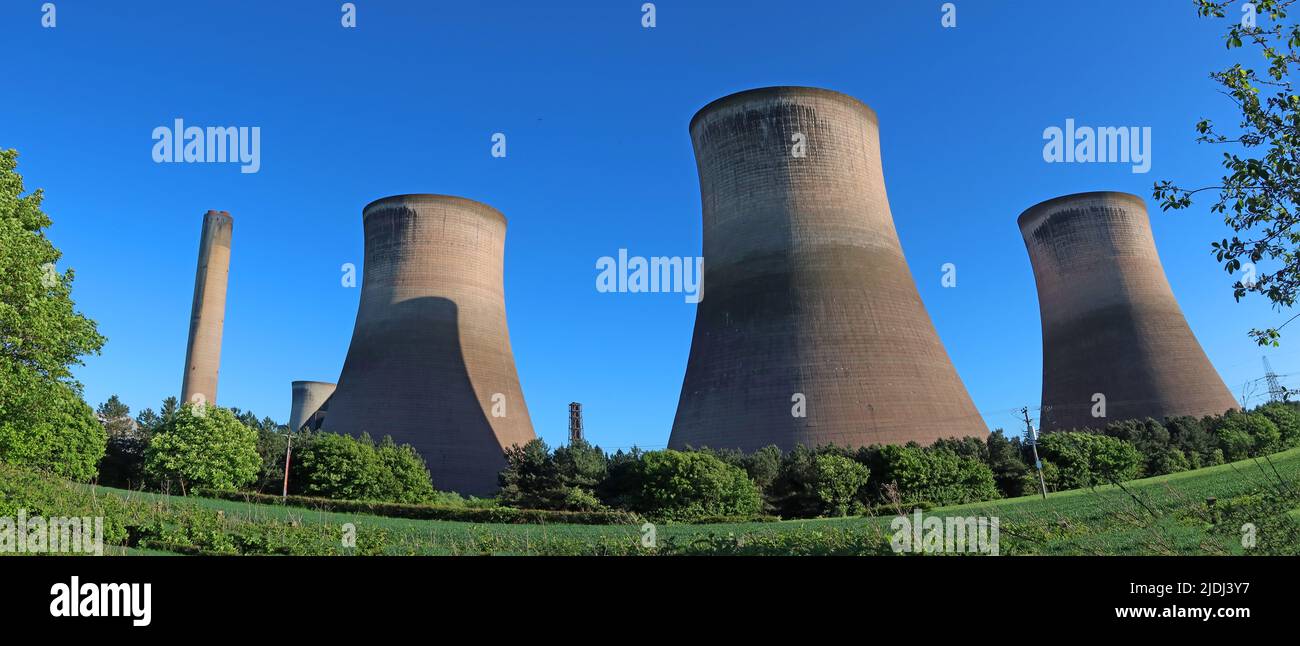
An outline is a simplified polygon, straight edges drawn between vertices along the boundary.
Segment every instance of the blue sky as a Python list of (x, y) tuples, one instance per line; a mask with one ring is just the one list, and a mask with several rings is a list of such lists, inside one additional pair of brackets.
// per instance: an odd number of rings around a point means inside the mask
[[(655, 29), (641, 28), (641, 0), (417, 2), (356, 0), (358, 28), (341, 28), (340, 2), (323, 0), (193, 2), (57, 0), (57, 28), (42, 29), (39, 0), (9, 0), (0, 5), (0, 38), (10, 59), (0, 113), (0, 147), (17, 148), (28, 188), (45, 188), (53, 238), (77, 273), (74, 298), (110, 340), (77, 374), (93, 404), (116, 392), (137, 412), (180, 390), (201, 214), (209, 208), (231, 211), (236, 224), (218, 402), (286, 420), (292, 379), (335, 381), (348, 347), (360, 291), (340, 286), (342, 263), (362, 264), (361, 207), (380, 196), (412, 192), (451, 193), (490, 203), (508, 216), (505, 293), (515, 356), (535, 427), (553, 445), (565, 439), (568, 401), (584, 402), (588, 437), (607, 448), (666, 445), (689, 349), (695, 309), (678, 294), (597, 293), (595, 261), (624, 247), (635, 256), (699, 256), (701, 246), (699, 191), (687, 125), (696, 110), (723, 94), (768, 85), (817, 85), (857, 96), (879, 113), (886, 181), (899, 235), (923, 299), (960, 374), (991, 427), (1016, 427), (1011, 409), (1039, 403), (1041, 363), (1039, 316), (1032, 273), (1015, 221), (1024, 209), (1044, 199), (1079, 191), (1119, 189), (1149, 198), (1152, 183), (1168, 178), (1199, 186), (1217, 178), (1219, 150), (1194, 143), (1193, 125), (1201, 116), (1236, 121), (1206, 74), (1228, 62), (1218, 23), (1196, 18), (1191, 0), (1057, 2), (957, 0), (957, 29), (941, 28), (941, 1), (809, 0), (660, 0)], [(1256, 299), (1236, 305), (1207, 244), (1228, 234), (1204, 202), (1190, 213), (1162, 213), (1148, 202), (1164, 267), (1191, 326), (1234, 394), (1262, 374), (1259, 350), (1245, 331), (1289, 318)], [(261, 172), (246, 175), (230, 164), (155, 164), (151, 131), (179, 117), (191, 124), (259, 126), (261, 131)], [(1133, 175), (1128, 165), (1043, 163), (1043, 132), (1071, 118), (1084, 124), (1152, 127), (1152, 172)], [(1295, 340), (1268, 354), (1279, 373), (1300, 372)], [(494, 132), (508, 134), (508, 158), (489, 156)], [(958, 287), (941, 288), (942, 264), (958, 267)]]

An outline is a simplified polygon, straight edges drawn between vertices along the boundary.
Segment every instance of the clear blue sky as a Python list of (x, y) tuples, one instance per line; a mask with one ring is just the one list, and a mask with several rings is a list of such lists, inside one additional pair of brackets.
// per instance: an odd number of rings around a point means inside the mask
[[(554, 445), (565, 438), (568, 401), (583, 401), (589, 437), (607, 448), (666, 444), (688, 354), (695, 309), (678, 294), (603, 294), (595, 291), (596, 259), (626, 247), (633, 255), (697, 256), (701, 249), (699, 190), (687, 127), (695, 111), (714, 98), (759, 85), (812, 85), (843, 91), (867, 102), (880, 114), (885, 175), (899, 236), (929, 312), (976, 404), (992, 427), (1015, 427), (1010, 409), (1039, 403), (1041, 359), (1039, 318), (1032, 272), (1014, 220), (1028, 206), (1059, 194), (1116, 189), (1146, 196), (1159, 178), (1202, 184), (1216, 177), (1218, 150), (1194, 143), (1193, 123), (1202, 115), (1232, 121), (1229, 106), (1206, 75), (1228, 61), (1217, 24), (1196, 18), (1191, 0), (1053, 2), (958, 0), (958, 28), (941, 29), (939, 0), (659, 0), (656, 29), (641, 28), (641, 0), (409, 2), (358, 0), (358, 29), (341, 28), (340, 1), (56, 1), (58, 27), (41, 29), (39, 0), (6, 0), (0, 7), (0, 38), (9, 61), (0, 108), (0, 146), (18, 148), (27, 186), (46, 188), (53, 239), (77, 273), (74, 298), (110, 340), (77, 374), (93, 404), (116, 392), (137, 412), (180, 390), (201, 214), (208, 209), (230, 210), (236, 222), (218, 401), (286, 420), (292, 379), (336, 381), (352, 330), (360, 290), (340, 287), (340, 264), (362, 262), (361, 207), (374, 198), (405, 192), (453, 193), (493, 204), (509, 218), (506, 254), (507, 311), (518, 368), (537, 432)], [(1163, 264), (1191, 325), (1234, 394), (1263, 371), (1247, 329), (1285, 320), (1258, 300), (1236, 305), (1207, 244), (1227, 233), (1203, 204), (1193, 213), (1164, 214), (1149, 203)], [(1152, 171), (1140, 176), (1124, 165), (1044, 164), (1042, 130), (1068, 118), (1090, 125), (1151, 126), (1155, 145)], [(231, 164), (154, 164), (151, 131), (179, 117), (194, 125), (261, 126), (261, 171), (243, 175)], [(1298, 336), (1270, 356), (1279, 373), (1300, 371)], [(506, 160), (488, 154), (495, 131), (509, 136)], [(940, 267), (957, 264), (958, 288), (942, 289)]]

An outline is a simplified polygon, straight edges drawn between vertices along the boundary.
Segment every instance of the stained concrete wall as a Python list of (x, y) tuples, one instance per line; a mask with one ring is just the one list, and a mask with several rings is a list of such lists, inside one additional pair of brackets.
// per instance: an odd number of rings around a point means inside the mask
[[(1157, 253), (1144, 201), (1136, 195), (1112, 192), (1092, 192), (1059, 197), (1031, 207), (1017, 219), (1034, 269), (1043, 330), (1043, 380), (1041, 425), (1044, 430), (1103, 427), (1109, 421), (1150, 417), (1160, 420), (1167, 416), (1219, 414), (1238, 406), (1191, 331), (1172, 292)], [(1094, 395), (1104, 395), (1106, 417), (1093, 417)]]
[(335, 390), (336, 385), (332, 383), (313, 381), (294, 381), (291, 385), (292, 394), (289, 427), (292, 432), (297, 432), (319, 411)]
[[(756, 449), (772, 444), (787, 450), (796, 444), (858, 446), (880, 443), (931, 442), (942, 437), (985, 436), (988, 431), (954, 368), (918, 294), (894, 226), (882, 174), (877, 115), (853, 97), (823, 89), (782, 87), (752, 90), (722, 98), (703, 108), (690, 123), (703, 199), (704, 297), (698, 306), (692, 346), (669, 446)], [(797, 394), (804, 398), (806, 417), (794, 416)], [(804, 157), (794, 155), (795, 135), (804, 136)]]
[(322, 429), (357, 435), (368, 431), (376, 440), (389, 434), (399, 443), (410, 443), (424, 456), (437, 488), (475, 495), (492, 494), (497, 488), (497, 475), (504, 466), (503, 449), (528, 442), (535, 437), (517, 375), (507, 326), (502, 279), (506, 218), (492, 207), (463, 198), (440, 195), (400, 195), (375, 201), (364, 208), (365, 254), (361, 301), (349, 350)]
[(202, 402), (215, 404), (217, 400), (217, 389), (233, 229), (233, 220), (228, 212), (208, 210), (203, 219), (182, 389), (182, 402)]

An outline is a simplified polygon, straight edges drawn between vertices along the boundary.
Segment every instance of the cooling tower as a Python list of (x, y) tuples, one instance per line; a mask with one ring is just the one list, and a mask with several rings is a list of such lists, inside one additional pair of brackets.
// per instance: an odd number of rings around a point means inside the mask
[(199, 250), (196, 277), (182, 388), (182, 402), (216, 403), (226, 295), (230, 261), (233, 220), (228, 212), (210, 210), (204, 215)]
[(699, 304), (687, 368), (669, 445), (753, 450), (772, 444), (787, 450), (796, 444), (856, 446), (914, 441), (927, 444), (944, 437), (985, 436), (988, 432), (942, 345), (918, 293), (895, 231), (881, 167), (877, 116), (868, 106), (847, 95), (815, 88), (781, 87), (746, 91), (714, 101), (695, 115), (690, 127), (701, 185), (704, 253), (703, 299)]
[(442, 195), (403, 195), (379, 199), (363, 208), (365, 243), (362, 293), (353, 336), (323, 429), (356, 435), (366, 431), (377, 440), (385, 435), (414, 446), (425, 458), (437, 488), (482, 496), (496, 491), (498, 473), (504, 466), (503, 448), (527, 443), (535, 437), (517, 376), (507, 327), (503, 286), (503, 261), (506, 218), (495, 209), (472, 200)]
[(297, 432), (315, 416), (319, 417), (318, 413), (334, 391), (336, 386), (332, 383), (313, 381), (293, 381), (292, 386), (292, 397), (289, 427), (291, 432)]
[[(1168, 416), (1218, 414), (1239, 406), (1207, 358), (1177, 304), (1158, 257), (1145, 205), (1140, 197), (1126, 193), (1098, 192), (1062, 196), (1031, 207), (1017, 219), (1035, 273), (1042, 324), (1043, 352), (1042, 429), (1100, 428), (1110, 421), (1150, 417), (1160, 420)], [(1102, 400), (1106, 417), (1094, 417)]]

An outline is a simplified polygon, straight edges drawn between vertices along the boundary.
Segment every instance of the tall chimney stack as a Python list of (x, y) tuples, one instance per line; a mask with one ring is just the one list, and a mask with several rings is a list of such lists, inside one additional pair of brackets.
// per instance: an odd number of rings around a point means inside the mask
[(182, 389), (182, 402), (212, 404), (216, 402), (226, 296), (230, 261), (233, 220), (228, 212), (210, 210), (204, 215), (199, 250), (195, 286)]

